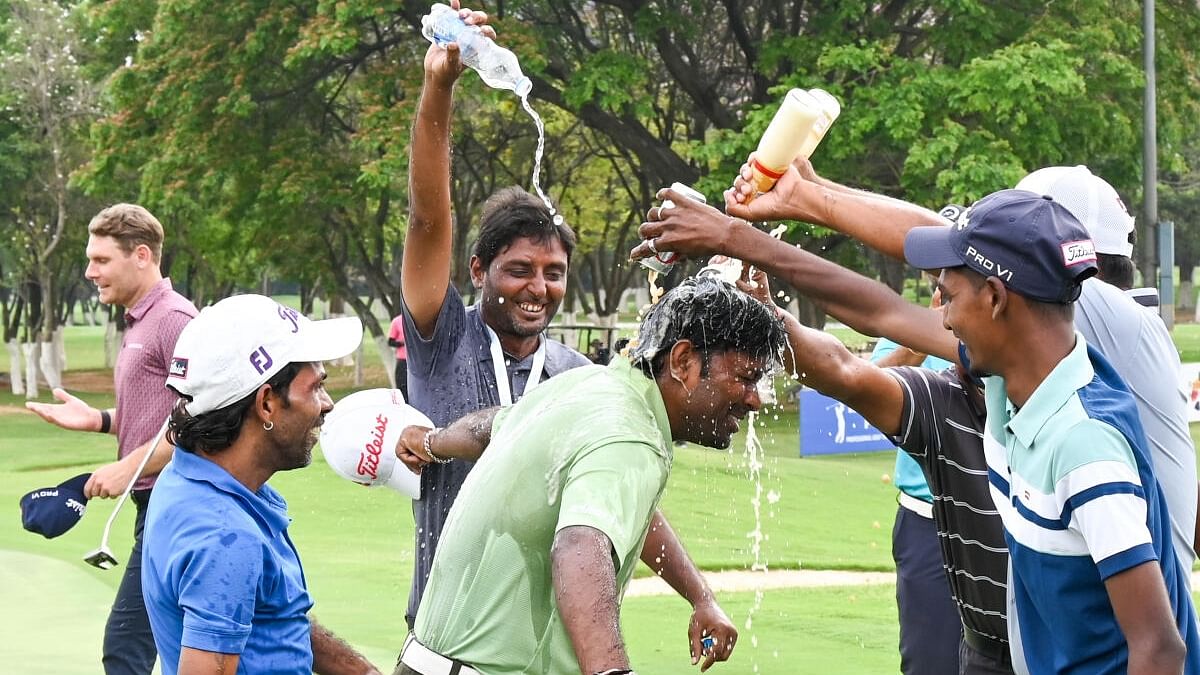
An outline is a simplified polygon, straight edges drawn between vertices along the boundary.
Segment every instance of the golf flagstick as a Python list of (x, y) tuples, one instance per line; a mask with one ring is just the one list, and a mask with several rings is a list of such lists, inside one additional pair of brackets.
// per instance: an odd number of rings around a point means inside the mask
[(113, 556), (108, 544), (111, 528), (122, 507), (155, 451), (168, 427), (170, 417), (169, 415), (152, 440), (151, 444), (114, 508), (105, 526), (100, 547), (94, 551), (84, 556), (86, 562), (100, 569), (110, 569), (120, 564)]

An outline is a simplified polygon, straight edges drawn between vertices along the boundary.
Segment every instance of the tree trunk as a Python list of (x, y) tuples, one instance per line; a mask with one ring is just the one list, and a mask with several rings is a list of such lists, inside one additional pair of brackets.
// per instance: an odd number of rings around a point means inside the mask
[(33, 400), (38, 398), (39, 394), (38, 370), (39, 344), (35, 342), (22, 343), (22, 350), (24, 355), (26, 379), (25, 396), (27, 400)]
[(20, 396), (25, 394), (25, 390), (23, 374), (23, 362), (20, 345), (15, 338), (7, 341), (6, 346), (9, 355), (11, 379), (11, 393), (15, 396)]
[(1177, 308), (1182, 309), (1191, 309), (1196, 305), (1195, 300), (1195, 293), (1193, 281), (1195, 261), (1187, 258), (1177, 256), (1177, 260), (1179, 264), (1180, 286), (1179, 295), (1177, 299)]

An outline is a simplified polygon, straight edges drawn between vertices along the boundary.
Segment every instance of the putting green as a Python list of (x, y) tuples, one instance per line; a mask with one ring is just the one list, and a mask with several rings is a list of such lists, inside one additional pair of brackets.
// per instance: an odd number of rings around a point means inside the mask
[[(0, 606), (8, 608), (0, 619), (0, 663), (11, 665), (23, 675), (91, 675), (101, 671), (100, 659), (104, 626), (112, 603), (114, 588), (90, 574), (84, 563), (73, 564), (49, 557), (16, 551), (0, 549)], [(396, 659), (396, 649), (355, 646), (382, 671), (389, 673)]]
[(74, 565), (54, 558), (9, 550), (0, 550), (0, 606), (8, 608), (0, 619), (0, 633), (5, 637), (0, 643), (0, 662), (16, 666), (15, 672), (31, 674), (52, 674), (95, 673), (101, 670), (100, 657), (103, 628), (113, 599), (113, 588), (80, 569), (84, 562)]

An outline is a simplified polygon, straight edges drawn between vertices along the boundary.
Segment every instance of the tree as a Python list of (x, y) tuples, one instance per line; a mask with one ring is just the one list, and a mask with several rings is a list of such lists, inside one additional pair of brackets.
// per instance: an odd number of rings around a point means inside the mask
[(79, 47), (70, 7), (46, 0), (21, 0), (10, 4), (4, 28), (4, 66), (0, 79), (0, 87), (10, 99), (5, 108), (10, 146), (25, 168), (7, 175), (21, 179), (20, 189), (6, 195), (6, 227), (10, 230), (11, 254), (25, 289), (26, 319), (27, 396), (37, 396), (36, 361), (51, 386), (60, 386), (63, 355), (59, 326), (63, 318), (63, 280), (79, 276), (81, 256), (68, 259), (61, 254), (68, 237), (67, 224), (77, 197), (70, 185), (71, 174), (82, 163), (85, 134), (95, 114), (93, 90), (78, 59)]
[[(697, 185), (714, 203), (758, 138), (787, 88), (821, 86), (842, 99), (845, 110), (813, 160), (828, 177), (936, 207), (949, 201), (966, 202), (1017, 181), (1028, 170), (1050, 164), (1085, 163), (1129, 194), (1137, 194), (1141, 96), (1139, 2), (942, 0), (871, 2), (856, 0), (783, 1), (610, 0), (571, 4), (552, 0), (509, 0), (494, 7), (495, 23), (533, 81), (532, 99), (549, 128), (545, 183), (581, 239), (571, 295), (597, 314), (610, 314), (619, 295), (639, 274), (623, 262), (637, 226), (659, 187), (678, 181)], [(405, 2), (388, 8), (363, 0), (324, 3), (245, 0), (212, 12), (208, 4), (190, 0), (157, 5), (141, 0), (96, 7), (98, 33), (121, 46), (100, 46), (116, 69), (109, 88), (114, 108), (97, 130), (98, 154), (90, 172), (95, 188), (135, 172), (144, 203), (175, 215), (196, 245), (185, 263), (211, 288), (257, 282), (263, 270), (330, 289), (355, 307), (374, 334), (383, 334), (361, 294), (395, 314), (399, 306), (396, 273), (406, 211), (407, 138), (420, 77), (420, 56), (427, 44), (416, 31), (428, 2)], [(470, 73), (459, 86), (455, 123), (456, 282), (461, 284), (472, 224), (484, 199), (501, 183), (526, 183), (532, 152), (530, 128), (511, 94), (487, 91)], [(1182, 5), (1161, 3), (1160, 109), (1170, 114), (1159, 135), (1162, 148), (1185, 136), (1197, 118), (1190, 45), (1199, 20)], [(793, 224), (788, 239), (811, 250), (835, 250), (840, 259), (861, 269), (872, 266), (866, 255), (822, 229)], [(142, 36), (128, 65), (115, 62), (131, 35)], [(227, 259), (203, 254), (224, 245)]]

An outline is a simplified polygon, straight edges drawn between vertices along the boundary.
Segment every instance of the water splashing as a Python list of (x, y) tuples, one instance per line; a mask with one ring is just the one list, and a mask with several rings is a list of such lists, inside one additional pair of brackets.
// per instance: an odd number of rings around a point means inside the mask
[(538, 134), (538, 139), (535, 151), (532, 179), (533, 186), (537, 194), (541, 198), (553, 217), (553, 222), (557, 225), (561, 225), (564, 221), (563, 216), (557, 213), (550, 200), (542, 188), (540, 182), (540, 175), (545, 143), (545, 131), (543, 121), (530, 104), (527, 96), (520, 97), (521, 105), (534, 121)]
[[(751, 571), (768, 572), (768, 566), (762, 555), (762, 542), (767, 539), (762, 530), (762, 516), (761, 511), (763, 492), (762, 474), (764, 455), (764, 450), (757, 436), (756, 425), (757, 413), (751, 412), (747, 417), (746, 450), (746, 459), (750, 478), (754, 485), (754, 492), (751, 498), (755, 522), (755, 529), (745, 535), (751, 540), (751, 552), (753, 556)], [(752, 630), (754, 616), (760, 610), (764, 595), (761, 579), (755, 591), (754, 601), (747, 614), (745, 625), (747, 631)], [(756, 650), (758, 645), (757, 635), (751, 633), (751, 644)], [(753, 665), (753, 672), (760, 672), (756, 658)], [(777, 496), (772, 500), (773, 490), (767, 499), (773, 504), (778, 500)]]

